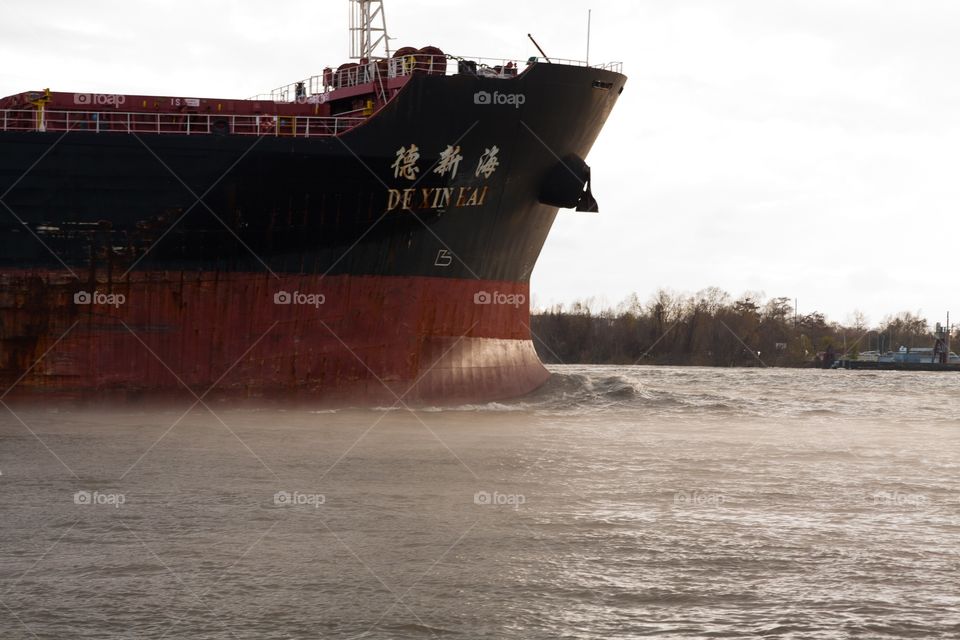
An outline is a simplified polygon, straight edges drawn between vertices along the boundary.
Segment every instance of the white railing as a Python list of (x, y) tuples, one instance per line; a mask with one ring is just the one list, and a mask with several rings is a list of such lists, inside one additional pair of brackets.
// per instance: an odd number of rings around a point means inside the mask
[(593, 65), (593, 68), (596, 68), (622, 74), (623, 70), (623, 62), (610, 62), (597, 65)]
[(570, 66), (585, 67), (618, 72), (622, 72), (623, 62), (613, 62), (597, 64), (592, 65), (586, 61), (569, 59), (555, 58), (552, 57), (548, 60), (542, 57), (533, 57), (523, 60), (494, 59), (475, 57), (465, 57), (451, 56), (452, 58), (476, 62), (479, 67), (493, 68), (504, 67), (512, 63), (515, 67), (520, 65), (524, 67), (530, 63), (556, 64)]
[(171, 113), (148, 113), (101, 111), (27, 110), (2, 110), (0, 120), (1, 131), (46, 132), (83, 131), (97, 133), (128, 133), (202, 135), (244, 135), (290, 137), (326, 137), (339, 135), (366, 121), (364, 117), (328, 117), (272, 115), (238, 115)]
[[(381, 86), (384, 80), (420, 73), (435, 75), (451, 75), (461, 72), (461, 62), (479, 77), (513, 78), (531, 63), (547, 63), (546, 59), (533, 57), (526, 60), (467, 57), (444, 55), (417, 54), (398, 58), (392, 58), (349, 67), (314, 76), (274, 89), (268, 94), (259, 94), (248, 99), (258, 101), (271, 101), (282, 103), (316, 104), (327, 102), (330, 92), (361, 85), (374, 84), (376, 92), (384, 95), (385, 89)], [(591, 65), (584, 61), (551, 58), (549, 63), (622, 72), (623, 63), (619, 62)]]
[[(419, 72), (435, 75), (447, 75), (449, 63), (448, 56), (422, 54), (370, 62), (364, 65), (357, 64), (340, 70), (332, 70), (322, 75), (318, 75), (274, 89), (268, 94), (259, 94), (250, 100), (269, 100), (282, 103), (298, 102), (312, 104), (326, 102), (326, 94), (341, 89), (357, 86), (380, 83), (385, 79), (407, 76)], [(376, 86), (377, 92), (383, 92), (382, 87)]]

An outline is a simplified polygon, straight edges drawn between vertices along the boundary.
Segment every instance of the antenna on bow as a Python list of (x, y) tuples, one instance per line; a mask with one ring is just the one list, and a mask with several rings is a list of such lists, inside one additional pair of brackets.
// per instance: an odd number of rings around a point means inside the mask
[(592, 15), (592, 10), (588, 10), (587, 38), (586, 49), (586, 62), (589, 67), (590, 53), (591, 37)]

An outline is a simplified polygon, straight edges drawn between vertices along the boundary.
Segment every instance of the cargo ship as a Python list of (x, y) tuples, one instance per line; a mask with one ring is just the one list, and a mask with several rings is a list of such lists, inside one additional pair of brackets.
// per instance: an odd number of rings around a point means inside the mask
[(167, 397), (293, 399), (326, 403), (432, 403), (485, 401), (528, 394), (550, 377), (534, 350), (529, 324), (530, 275), (560, 208), (596, 211), (586, 157), (627, 82), (619, 63), (598, 65), (539, 56), (523, 60), (488, 60), (448, 54), (436, 47), (389, 49), (383, 1), (350, 0), (351, 62), (250, 99), (31, 91), (0, 99), (0, 399), (138, 399)]

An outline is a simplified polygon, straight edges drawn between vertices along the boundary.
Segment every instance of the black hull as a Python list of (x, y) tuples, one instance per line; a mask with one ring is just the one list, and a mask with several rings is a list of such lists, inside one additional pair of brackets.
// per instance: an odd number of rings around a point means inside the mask
[[(142, 269), (269, 270), (276, 272), (452, 277), (527, 282), (558, 209), (538, 202), (542, 182), (562, 157), (587, 155), (626, 80), (622, 75), (596, 69), (540, 64), (513, 80), (484, 79), (470, 76), (415, 76), (395, 99), (367, 123), (338, 138), (298, 138), (237, 136), (62, 133), (0, 133), (0, 193), (14, 214), (39, 236), (41, 243), (9, 212), (0, 218), (0, 266), (51, 268), (62, 266), (124, 273), (133, 264)], [(395, 151), (416, 143), (422, 154), (417, 182), (394, 178)], [(464, 159), (455, 180), (430, 172), (442, 150), (455, 143), (462, 147)], [(524, 106), (474, 104), (478, 91), (524, 94)], [(488, 180), (476, 177), (474, 169), (483, 151), (497, 145), (500, 165)], [(389, 209), (389, 190), (415, 186), (411, 210)], [(418, 208), (419, 204), (444, 205), (434, 190), (424, 199), (421, 189), (452, 189), (449, 206)], [(482, 205), (455, 207), (483, 186), (487, 188)], [(455, 257), (450, 265), (437, 264), (438, 253), (446, 249)], [(612, 83), (612, 89), (594, 88), (594, 83)]]

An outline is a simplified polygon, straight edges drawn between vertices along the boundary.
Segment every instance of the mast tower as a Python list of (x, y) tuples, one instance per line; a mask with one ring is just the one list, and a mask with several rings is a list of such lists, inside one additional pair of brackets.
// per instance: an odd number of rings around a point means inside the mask
[[(351, 39), (350, 46), (350, 57), (357, 60), (364, 59), (372, 60), (390, 58), (390, 48), (385, 15), (384, 0), (350, 0), (350, 22), (349, 27)], [(381, 48), (383, 53), (377, 53)]]

